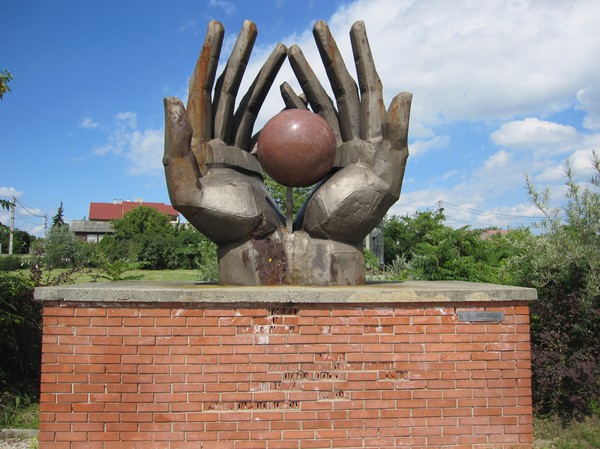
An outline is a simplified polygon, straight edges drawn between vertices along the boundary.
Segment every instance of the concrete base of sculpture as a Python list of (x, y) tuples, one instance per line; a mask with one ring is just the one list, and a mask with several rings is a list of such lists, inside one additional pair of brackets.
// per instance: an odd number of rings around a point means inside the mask
[(533, 438), (529, 329), (529, 301), (536, 298), (536, 290), (502, 286), (456, 282), (378, 283), (355, 287), (231, 287), (186, 283), (122, 282), (38, 288), (34, 296), (44, 304), (44, 326), (39, 440), (41, 449), (164, 449), (377, 448), (416, 447), (532, 449)]
[(365, 283), (365, 266), (363, 253), (360, 247), (330, 240), (315, 239), (300, 230), (290, 234), (281, 228), (266, 239), (253, 240), (240, 244), (231, 244), (223, 247), (218, 251), (220, 278), (222, 285), (269, 285), (330, 286), (361, 285)]

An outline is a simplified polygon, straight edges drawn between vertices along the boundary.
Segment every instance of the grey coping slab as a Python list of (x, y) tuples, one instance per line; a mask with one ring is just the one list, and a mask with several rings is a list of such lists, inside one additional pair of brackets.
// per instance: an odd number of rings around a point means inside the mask
[(372, 282), (362, 286), (332, 287), (256, 286), (223, 286), (207, 283), (142, 281), (123, 281), (36, 288), (34, 298), (43, 302), (55, 301), (82, 303), (207, 303), (215, 304), (234, 303), (389, 303), (432, 302), (532, 301), (538, 297), (536, 289), (499, 285), (453, 281)]

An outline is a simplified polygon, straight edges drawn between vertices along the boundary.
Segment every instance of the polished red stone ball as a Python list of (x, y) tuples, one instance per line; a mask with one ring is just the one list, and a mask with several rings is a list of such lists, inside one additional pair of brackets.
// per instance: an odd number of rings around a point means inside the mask
[(330, 171), (335, 159), (336, 141), (332, 130), (328, 123), (318, 115), (307, 110), (291, 109), (279, 113), (267, 122), (260, 133), (257, 146), (258, 156), (264, 171), (277, 182), (283, 185), (293, 187), (303, 187), (316, 183)]

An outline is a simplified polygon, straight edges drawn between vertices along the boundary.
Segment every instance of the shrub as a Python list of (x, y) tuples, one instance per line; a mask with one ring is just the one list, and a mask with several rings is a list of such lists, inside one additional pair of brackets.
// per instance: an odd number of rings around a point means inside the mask
[(40, 369), (41, 339), (41, 305), (33, 300), (34, 283), (24, 276), (11, 273), (0, 272), (0, 342), (0, 382), (4, 386), (3, 390), (7, 387), (25, 396), (38, 394)]
[(61, 226), (53, 226), (48, 233), (45, 244), (45, 249), (44, 262), (48, 267), (57, 268), (65, 268), (74, 266), (77, 259), (77, 242), (73, 233), (66, 224)]
[(8, 255), (6, 256), (0, 256), (0, 271), (13, 271), (21, 269), (27, 267), (29, 260), (25, 258), (17, 256)]
[(528, 179), (528, 185), (532, 200), (544, 214), (545, 219), (538, 225), (543, 232), (539, 235), (530, 235), (520, 243), (524, 250), (516, 260), (517, 273), (522, 285), (537, 287), (539, 299), (531, 304), (533, 397), (535, 411), (539, 414), (557, 414), (565, 418), (592, 413), (600, 398), (600, 193), (597, 189), (600, 185), (600, 159), (594, 153), (594, 166), (597, 174), (591, 181), (591, 186), (583, 188), (575, 182), (572, 170), (567, 163), (567, 204), (561, 208), (549, 207), (550, 198), (549, 189), (539, 193)]

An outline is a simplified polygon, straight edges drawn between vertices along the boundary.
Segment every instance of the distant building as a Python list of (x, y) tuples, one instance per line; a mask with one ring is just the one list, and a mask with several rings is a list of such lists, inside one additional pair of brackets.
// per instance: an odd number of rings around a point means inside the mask
[(144, 202), (141, 198), (134, 201), (129, 201), (115, 200), (111, 203), (91, 202), (90, 205), (88, 220), (74, 220), (71, 224), (71, 229), (77, 238), (81, 240), (96, 243), (98, 242), (106, 235), (115, 233), (110, 221), (121, 218), (128, 212), (141, 205), (153, 208), (158, 211), (168, 215), (173, 223), (179, 222), (179, 213), (170, 205), (154, 202)]

